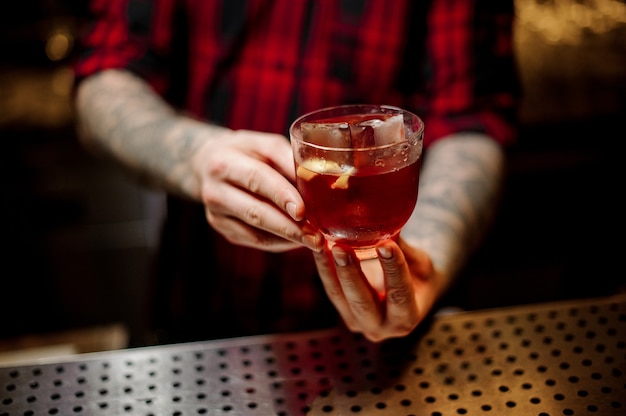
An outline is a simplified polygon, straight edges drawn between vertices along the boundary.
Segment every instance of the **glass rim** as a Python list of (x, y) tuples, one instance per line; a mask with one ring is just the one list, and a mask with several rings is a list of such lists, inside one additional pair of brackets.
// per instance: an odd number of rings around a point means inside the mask
[(321, 150), (327, 151), (346, 152), (356, 152), (376, 150), (390, 148), (407, 144), (409, 140), (405, 141), (371, 146), (354, 148), (350, 147), (336, 147), (320, 145), (306, 141), (300, 136), (292, 134), (297, 131), (296, 125), (300, 124), (308, 117), (318, 113), (340, 109), (365, 107), (392, 110), (401, 114), (407, 114), (417, 120), (419, 124), (419, 128), (411, 136), (419, 137), (423, 136), (424, 128), (424, 122), (419, 116), (409, 111), (397, 106), (382, 104), (376, 104), (356, 103), (354, 104), (348, 104), (326, 107), (322, 108), (303, 114), (293, 121), (289, 128), (290, 140), (294, 140), (307, 146)]
[(301, 139), (296, 139), (296, 141), (308, 147), (314, 148), (322, 151), (333, 152), (348, 152), (352, 153), (376, 150), (382, 150), (389, 149), (402, 146), (412, 145), (412, 143), (408, 140), (380, 145), (352, 148), (354, 147), (335, 147), (320, 145), (308, 142)]

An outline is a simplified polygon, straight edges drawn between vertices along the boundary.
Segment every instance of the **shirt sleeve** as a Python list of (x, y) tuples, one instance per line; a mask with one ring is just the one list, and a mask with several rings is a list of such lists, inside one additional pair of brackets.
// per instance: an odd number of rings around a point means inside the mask
[(504, 145), (516, 142), (516, 118), (520, 91), (513, 51), (512, 35), (513, 15), (513, 1), (507, 0), (434, 0), (429, 12), (426, 45), (425, 75), (429, 80), (421, 111), (426, 126), (425, 145), (451, 134), (470, 131), (484, 133)]
[(163, 93), (167, 86), (167, 63), (170, 58), (169, 41), (171, 34), (173, 0), (162, 0), (157, 2), (136, 0), (90, 0), (91, 21), (79, 41), (78, 53), (74, 65), (75, 85), (85, 78), (99, 71), (110, 69), (127, 69), (145, 79), (159, 92)]

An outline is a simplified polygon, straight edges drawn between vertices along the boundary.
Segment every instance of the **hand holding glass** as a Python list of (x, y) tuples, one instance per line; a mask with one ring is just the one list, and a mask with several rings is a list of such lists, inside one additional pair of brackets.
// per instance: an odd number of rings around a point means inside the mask
[(304, 201), (308, 223), (323, 234), (330, 246), (339, 243), (352, 247), (361, 260), (376, 257), (375, 245), (379, 242), (389, 238), (396, 239), (411, 215), (417, 201), (419, 174), (422, 154), (424, 125), (419, 117), (400, 108), (380, 105), (347, 105), (322, 109), (302, 116), (290, 126), (290, 133), (297, 176), (296, 186)]

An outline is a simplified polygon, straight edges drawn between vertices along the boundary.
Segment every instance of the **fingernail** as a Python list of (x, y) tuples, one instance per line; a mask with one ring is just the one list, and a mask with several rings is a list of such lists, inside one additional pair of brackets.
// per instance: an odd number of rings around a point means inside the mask
[(332, 252), (334, 260), (337, 265), (342, 267), (347, 265), (349, 260), (347, 255), (348, 254), (343, 251), (338, 249), (333, 249)]
[(293, 219), (297, 221), (299, 220), (296, 215), (296, 204), (292, 202), (288, 202), (286, 205), (286, 209), (288, 213), (292, 218)]
[(392, 258), (392, 252), (388, 247), (382, 246), (380, 247), (377, 248), (377, 249), (379, 256), (383, 258), (388, 259)]

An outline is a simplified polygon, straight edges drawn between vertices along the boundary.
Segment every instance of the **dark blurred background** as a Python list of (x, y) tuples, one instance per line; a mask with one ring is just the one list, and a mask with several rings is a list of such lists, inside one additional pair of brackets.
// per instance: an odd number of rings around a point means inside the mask
[[(141, 334), (145, 283), (157, 239), (163, 208), (161, 195), (139, 187), (109, 164), (90, 155), (81, 148), (76, 138), (71, 97), (73, 76), (70, 65), (74, 56), (77, 37), (87, 23), (87, 0), (24, 0), (0, 5), (0, 140), (2, 144), (0, 155), (0, 181), (2, 188), (0, 203), (0, 223), (2, 246), (0, 253), (0, 341), (5, 339), (5, 349), (37, 342), (29, 338), (24, 342), (24, 336), (62, 332), (85, 328), (100, 328), (87, 333), (89, 345), (113, 345), (102, 337), (114, 337), (116, 346), (123, 342), (136, 343), (135, 334)], [(62, 342), (64, 337), (54, 337), (55, 341)]]
[[(113, 324), (124, 331), (123, 345), (141, 343), (145, 285), (163, 213), (163, 195), (135, 185), (115, 168), (83, 151), (76, 140), (71, 102), (72, 73), (69, 66), (78, 34), (84, 26), (88, 12), (86, 0), (29, 0), (3, 3), (0, 9), (0, 177), (2, 188), (0, 203), (0, 277), (0, 350), (21, 345), (16, 339)], [(623, 290), (625, 275), (621, 261), (624, 231), (620, 153), (626, 134), (626, 3), (622, 0), (516, 0), (517, 17), (515, 43), (525, 96), (520, 116), (522, 122), (521, 141), (510, 153), (510, 168), (502, 207), (493, 230), (450, 296), (450, 301), (466, 309), (484, 308), (604, 295)]]

